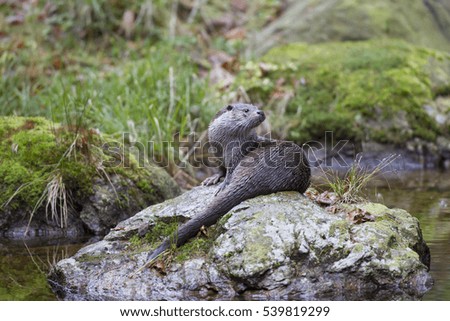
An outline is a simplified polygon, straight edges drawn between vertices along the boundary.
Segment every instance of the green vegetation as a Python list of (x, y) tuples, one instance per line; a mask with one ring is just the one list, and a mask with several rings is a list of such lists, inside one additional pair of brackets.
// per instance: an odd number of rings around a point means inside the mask
[[(299, 141), (322, 139), (325, 131), (333, 131), (335, 139), (372, 140), (383, 143), (401, 144), (415, 137), (433, 142), (443, 131), (423, 109), (423, 105), (450, 92), (450, 57), (446, 54), (419, 48), (400, 41), (376, 41), (311, 45), (292, 44), (275, 48), (261, 59), (245, 61), (241, 58), (253, 29), (262, 27), (276, 15), (281, 6), (275, 0), (243, 5), (213, 1), (200, 7), (183, 2), (138, 0), (129, 2), (97, 0), (70, 2), (57, 0), (46, 4), (39, 2), (25, 8), (15, 4), (8, 4), (0, 14), (0, 25), (6, 36), (1, 43), (0, 69), (3, 75), (0, 81), (0, 113), (6, 115), (44, 116), (58, 123), (81, 115), (85, 124), (117, 137), (127, 131), (130, 142), (154, 142), (155, 157), (169, 164), (168, 171), (175, 175), (174, 165), (180, 162), (177, 146), (164, 144), (176, 135), (182, 139), (191, 131), (202, 132), (219, 106), (238, 96), (242, 88), (247, 91), (251, 101), (266, 106), (282, 117), (271, 119), (275, 135)], [(218, 50), (230, 56), (221, 67), (238, 77), (231, 88), (214, 88), (203, 75), (213, 67), (215, 56), (210, 53)], [(361, 10), (370, 10), (371, 24), (384, 26), (386, 21), (396, 22), (383, 14), (387, 5), (370, 5), (362, 1), (345, 1), (337, 6), (339, 10), (352, 10), (354, 4)], [(23, 19), (14, 24), (7, 19), (22, 14)], [(221, 20), (226, 12), (235, 12), (234, 16), (225, 21)], [(203, 41), (199, 40), (200, 33), (207, 33), (212, 39)], [(238, 19), (240, 10), (247, 12), (247, 19)], [(223, 27), (227, 24), (237, 24), (238, 28)]]
[[(88, 106), (82, 116), (84, 122), (100, 129), (100, 131), (112, 134), (130, 133), (130, 140), (144, 142), (154, 142), (155, 151), (159, 157), (165, 153), (163, 142), (172, 140), (174, 134), (178, 132), (182, 138), (186, 133), (197, 129), (195, 123), (205, 127), (208, 119), (212, 116), (212, 110), (203, 110), (200, 106), (210, 103), (206, 95), (206, 82), (195, 77), (195, 67), (186, 54), (176, 54), (171, 46), (164, 45), (147, 48), (147, 58), (123, 64), (117, 67), (108, 66), (108, 70), (99, 62), (99, 66), (81, 68), (74, 74), (56, 72), (47, 84), (36, 92), (28, 92), (24, 98), (23, 88), (10, 88), (3, 90), (11, 94), (1, 96), (9, 100), (2, 112), (8, 114), (14, 113), (22, 115), (37, 114), (51, 118), (57, 122), (64, 122), (66, 118), (76, 117)], [(192, 106), (198, 106), (196, 112), (192, 112)], [(13, 84), (6, 79), (9, 87)]]
[[(190, 132), (202, 132), (213, 115), (220, 106), (234, 100), (247, 100), (260, 105), (267, 111), (274, 135), (300, 142), (322, 139), (325, 131), (333, 131), (335, 139), (401, 144), (417, 139), (433, 142), (440, 136), (449, 137), (448, 121), (442, 125), (425, 110), (424, 105), (439, 104), (438, 112), (445, 116), (449, 113), (450, 77), (450, 55), (420, 46), (448, 51), (448, 5), (440, 1), (428, 0), (432, 7), (440, 9), (433, 18), (421, 1), (383, 1), (353, 0), (292, 2), (285, 8), (285, 1), (205, 1), (119, 0), (41, 1), (2, 1), (0, 12), (0, 171), (0, 214), (29, 219), (30, 214), (39, 214), (63, 227), (67, 224), (67, 213), (73, 202), (83, 202), (94, 190), (93, 177), (107, 180), (115, 173), (127, 179), (121, 183), (130, 185), (118, 191), (113, 206), (125, 206), (131, 202), (138, 203), (141, 208), (171, 195), (168, 176), (159, 175), (164, 169), (139, 166), (141, 161), (131, 156), (151, 141), (155, 158), (169, 165), (166, 169), (173, 175), (179, 173), (175, 165), (186, 155), (178, 152), (177, 146), (163, 143), (176, 137), (183, 141)], [(346, 203), (364, 198), (365, 185), (378, 173), (369, 174), (357, 164), (343, 176), (328, 172), (327, 185)], [(180, 261), (208, 250), (226, 217), (217, 226), (208, 229), (209, 237), (198, 237), (170, 253), (171, 259)], [(134, 236), (129, 240), (135, 250), (154, 246), (177, 229), (178, 223), (157, 222), (153, 230), (143, 237)], [(122, 133), (131, 153), (123, 155), (101, 148), (109, 138), (122, 142)], [(33, 299), (33, 291), (22, 286), (19, 279), (16, 293), (0, 292), (2, 298)], [(209, 78), (220, 77), (230, 74), (231, 86), (217, 87)], [(104, 164), (115, 163), (122, 156), (130, 166), (110, 168)], [(291, 26), (298, 31), (278, 37), (285, 26)], [(251, 56), (256, 52), (263, 52), (270, 47), (274, 48), (262, 58)], [(32, 287), (45, 287), (43, 276)], [(281, 18), (292, 14), (297, 25)], [(259, 37), (260, 44), (254, 49), (249, 43)], [(320, 42), (349, 40), (353, 42), (310, 44)], [(276, 41), (272, 42), (272, 35), (262, 31), (273, 30)], [(310, 43), (279, 44), (300, 40)]]
[[(150, 232), (146, 233), (143, 239), (145, 243), (147, 243), (153, 246), (158, 245), (163, 239), (172, 235), (177, 231), (178, 227), (178, 223), (176, 220), (172, 220), (172, 222), (165, 222), (162, 220), (157, 220), (152, 228)], [(175, 243), (175, 240), (172, 241)]]
[(67, 118), (82, 117), (85, 124), (110, 134), (130, 133), (130, 139), (144, 143), (152, 140), (157, 157), (168, 157), (174, 150), (164, 145), (162, 141), (170, 141), (177, 132), (182, 138), (188, 132), (205, 128), (217, 105), (214, 95), (207, 93), (209, 87), (205, 79), (199, 79), (197, 66), (188, 52), (195, 49), (192, 37), (181, 37), (171, 40), (157, 41), (164, 28), (157, 20), (166, 20), (162, 12), (169, 13), (166, 2), (153, 2), (152, 17), (142, 17), (134, 22), (133, 43), (120, 37), (121, 16), (127, 9), (144, 15), (148, 1), (135, 1), (130, 4), (118, 0), (111, 5), (109, 1), (78, 1), (73, 3), (62, 1), (53, 1), (47, 7), (40, 3), (25, 12), (24, 22), (16, 25), (6, 23), (6, 16), (20, 10), (11, 4), (10, 11), (0, 15), (0, 23), (8, 36), (1, 43), (0, 69), (3, 76), (0, 81), (0, 114), (7, 115), (43, 116), (57, 122), (64, 122)]
[[(75, 133), (68, 131), (62, 131), (43, 118), (0, 117), (0, 135), (1, 139), (0, 152), (0, 173), (1, 177), (0, 190), (0, 210), (21, 208), (33, 214), (41, 205), (50, 210), (52, 220), (60, 227), (67, 227), (67, 213), (70, 201), (68, 198), (83, 199), (92, 192), (92, 185), (91, 178), (96, 175), (97, 167), (101, 165), (101, 160), (95, 159), (97, 155), (93, 153), (92, 143), (98, 146), (100, 139), (93, 131)], [(66, 191), (70, 191), (69, 195)]]
[(281, 43), (303, 42), (314, 43), (348, 41), (363, 41), (371, 39), (401, 39), (415, 45), (446, 51), (450, 51), (450, 2), (438, 0), (412, 1), (408, 0), (379, 0), (375, 1), (367, 0), (306, 0), (302, 1), (293, 1), (287, 10), (271, 24), (255, 35), (253, 46), (254, 50), (261, 53), (274, 46)]
[[(94, 128), (120, 141), (125, 132), (125, 142), (141, 155), (142, 148), (153, 147), (149, 155), (169, 165), (165, 168), (174, 175), (180, 170), (175, 166), (185, 154), (177, 146), (163, 143), (176, 137), (184, 140), (189, 132), (203, 132), (218, 107), (232, 100), (246, 98), (269, 111), (273, 135), (301, 142), (323, 139), (325, 131), (333, 131), (335, 139), (401, 144), (416, 138), (433, 142), (439, 136), (448, 134), (448, 128), (439, 125), (425, 110), (424, 106), (450, 94), (450, 58), (448, 54), (422, 48), (397, 40), (378, 40), (307, 45), (297, 43), (276, 47), (260, 59), (248, 55), (248, 44), (253, 31), (268, 27), (270, 22), (283, 14), (283, 7), (276, 1), (223, 3), (215, 0), (199, 7), (194, 2), (137, 0), (131, 1), (84, 0), (73, 2), (56, 0), (45, 2), (41, 1), (7, 2), (0, 12), (1, 41), (0, 46), (0, 114), (10, 116), (42, 116), (65, 128), (60, 132), (39, 131), (32, 128), (12, 133), (3, 133), (2, 152), (6, 155), (0, 162), (0, 174), (5, 176), (0, 203), (12, 209), (24, 203), (32, 213), (37, 203), (50, 208), (66, 208), (70, 202), (65, 196), (69, 190), (76, 193), (72, 198), (84, 198), (92, 192), (91, 177), (113, 173), (98, 165), (107, 158), (113, 162), (114, 155), (102, 155), (98, 151), (99, 136), (88, 128)], [(311, 5), (312, 12), (321, 8), (331, 14), (330, 7), (340, 12), (367, 12), (372, 28), (365, 39), (393, 33), (395, 25), (408, 26), (401, 11), (393, 20), (387, 4), (373, 5), (365, 1), (338, 1), (331, 6), (321, 7), (316, 3)], [(128, 178), (149, 195), (159, 194), (155, 187), (163, 184), (149, 168), (136, 171), (139, 163), (130, 158), (130, 169), (116, 168), (113, 172)], [(214, 87), (209, 80), (217, 66), (235, 78), (230, 87)], [(336, 34), (341, 34), (341, 20), (330, 24)], [(334, 187), (344, 195), (349, 187), (337, 183)], [(12, 129), (27, 125), (14, 123), (12, 117), (2, 121), (11, 123)], [(127, 203), (127, 195), (119, 195), (118, 204)], [(31, 118), (38, 130), (43, 119)], [(24, 154), (22, 146), (33, 146)], [(348, 172), (353, 177), (358, 177), (357, 172)]]
[(282, 135), (297, 141), (304, 141), (322, 139), (326, 131), (333, 131), (335, 139), (371, 140), (383, 143), (401, 144), (415, 137), (433, 142), (443, 129), (425, 112), (423, 106), (439, 96), (450, 94), (450, 55), (426, 49), (415, 47), (401, 41), (367, 41), (369, 42), (331, 43), (314, 45), (298, 44), (291, 44), (275, 48), (266, 54), (259, 63), (247, 64), (239, 79), (238, 83), (244, 87), (253, 101), (262, 103), (267, 102), (277, 115), (286, 115), (278, 121), (280, 125), (274, 128)]
[[(68, 213), (73, 201), (81, 203), (93, 192), (93, 178), (100, 177), (107, 181), (113, 173), (130, 180), (146, 196), (131, 200), (142, 207), (174, 194), (160, 169), (141, 166), (142, 147), (155, 159), (169, 165), (166, 169), (173, 174), (180, 170), (174, 166), (179, 160), (177, 145), (164, 143), (175, 138), (185, 139), (189, 132), (202, 132), (218, 107), (225, 102), (203, 74), (211, 68), (210, 47), (238, 56), (242, 49), (241, 37), (225, 37), (221, 28), (212, 27), (212, 22), (205, 23), (205, 16), (218, 20), (224, 10), (230, 10), (232, 5), (214, 1), (202, 8), (177, 1), (124, 1), (86, 0), (71, 2), (57, 0), (45, 2), (25, 0), (21, 2), (7, 1), (0, 10), (1, 39), (0, 44), (0, 116), (9, 116), (1, 119), (0, 130), (1, 144), (0, 173), (2, 177), (0, 184), (0, 204), (2, 214), (26, 213), (26, 217), (47, 209), (45, 215), (62, 227), (66, 226)], [(259, 26), (273, 15), (278, 7), (275, 0), (259, 5), (251, 5), (248, 9), (258, 13), (247, 22)], [(113, 205), (126, 206), (137, 191), (130, 186), (123, 193), (114, 187), (117, 198)], [(100, 150), (105, 141), (101, 137), (110, 137), (127, 144), (126, 155), (118, 155), (114, 149), (121, 144), (111, 144), (111, 149)], [(199, 45), (198, 33), (215, 34), (214, 41)], [(122, 156), (130, 166), (111, 168), (102, 164), (114, 163)], [(132, 158), (134, 153), (140, 154), (137, 162)]]
[(373, 168), (366, 168), (361, 164), (362, 156), (357, 157), (350, 168), (343, 174), (338, 171), (331, 169), (327, 170), (323, 170), (323, 175), (320, 177), (323, 182), (319, 187), (322, 189), (333, 192), (333, 195), (326, 194), (315, 198), (318, 202), (325, 201), (326, 204), (347, 203), (354, 203), (367, 200), (366, 189), (369, 184), (373, 184), (374, 180), (379, 179), (386, 170), (390, 164), (394, 162), (400, 155), (390, 155), (380, 161), (378, 165)]
[(25, 254), (15, 256), (5, 253), (0, 253), (0, 300), (55, 300), (54, 294), (51, 291), (47, 281), (46, 274), (42, 272), (47, 268), (41, 264), (37, 267), (37, 263), (33, 261), (34, 257), (30, 257)]
[[(149, 166), (140, 167), (134, 157), (130, 154), (129, 166), (111, 166), (117, 161), (116, 157), (122, 160), (123, 155), (120, 148), (114, 153), (109, 149), (109, 145), (112, 141), (93, 130), (75, 127), (59, 126), (41, 117), (0, 117), (0, 212), (5, 220), (12, 213), (20, 213), (31, 220), (37, 211), (45, 211), (45, 217), (61, 228), (67, 227), (69, 211), (79, 207), (93, 192), (93, 180), (96, 176), (112, 184), (109, 177), (117, 173), (130, 180), (135, 186), (131, 186), (125, 179), (115, 184), (127, 184), (129, 194), (138, 193), (137, 188), (144, 194), (142, 207), (149, 203), (154, 203), (162, 200), (165, 196), (173, 194), (167, 181), (168, 175), (161, 175), (162, 169)], [(119, 203), (127, 204), (128, 200), (122, 195), (116, 195)], [(137, 197), (132, 202), (136, 202), (141, 198)]]
[[(86, 125), (97, 128), (102, 132), (118, 136), (125, 132), (130, 133), (130, 139), (141, 143), (154, 142), (155, 157), (162, 159), (172, 165), (177, 162), (177, 146), (169, 146), (163, 142), (172, 140), (175, 134), (182, 139), (190, 132), (203, 130), (219, 106), (226, 103), (213, 89), (206, 78), (198, 75), (211, 67), (208, 57), (210, 47), (238, 55), (243, 50), (240, 38), (227, 39), (219, 29), (213, 29), (204, 21), (206, 17), (218, 20), (225, 10), (230, 10), (231, 5), (214, 0), (206, 6), (197, 7), (193, 4), (176, 1), (156, 1), (142, 0), (128, 1), (84, 0), (72, 2), (56, 0), (47, 2), (7, 3), (0, 12), (0, 26), (4, 35), (0, 44), (0, 70), (3, 76), (0, 80), (0, 115), (43, 116), (57, 122), (63, 122), (68, 117), (76, 117), (84, 109), (82, 116)], [(255, 27), (260, 26), (275, 13), (278, 6), (277, 1), (267, 1), (258, 5), (251, 4), (248, 9), (256, 13), (248, 23)], [(198, 46), (198, 33), (206, 33), (206, 29), (215, 35), (213, 42)]]
[(213, 240), (209, 238), (203, 237), (199, 237), (192, 239), (176, 250), (175, 255), (174, 262), (183, 262), (194, 257), (199, 256), (204, 256), (208, 252), (212, 245)]
[[(198, 255), (204, 255), (209, 249), (223, 223), (220, 222), (212, 227), (208, 228), (207, 235), (204, 235), (193, 238), (179, 248), (175, 247), (175, 240), (172, 241), (173, 245), (166, 254), (162, 257), (166, 264), (170, 264), (172, 262), (181, 262)], [(152, 229), (142, 237), (136, 234), (130, 237), (129, 241), (132, 251), (138, 251), (142, 250), (147, 251), (154, 249), (167, 237), (172, 236), (176, 237), (176, 232), (180, 224), (175, 219), (167, 223), (167, 219), (160, 218), (155, 221)]]

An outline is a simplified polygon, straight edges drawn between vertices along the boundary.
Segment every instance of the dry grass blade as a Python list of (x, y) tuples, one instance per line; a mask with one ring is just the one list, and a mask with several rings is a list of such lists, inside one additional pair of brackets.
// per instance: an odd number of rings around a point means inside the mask
[(68, 220), (68, 196), (62, 176), (59, 172), (53, 178), (48, 184), (46, 188), (47, 192), (46, 215), (48, 219), (48, 211), (50, 207), (51, 220), (55, 222), (62, 228), (66, 228)]
[(170, 253), (170, 250), (164, 250), (159, 256), (154, 258), (151, 260), (147, 261), (141, 266), (133, 272), (128, 275), (129, 278), (133, 278), (135, 276), (139, 273), (143, 271), (145, 268), (153, 266), (153, 265), (158, 259), (158, 257), (162, 257)]
[(50, 208), (50, 216), (52, 221), (56, 222), (57, 225), (62, 228), (66, 228), (68, 222), (69, 200), (69, 196), (64, 183), (63, 178), (58, 168), (64, 158), (69, 158), (72, 154), (75, 158), (75, 150), (77, 141), (79, 136), (77, 134), (76, 137), (69, 147), (65, 152), (56, 165), (56, 168), (50, 173), (49, 180), (41, 196), (36, 203), (30, 215), (25, 234), (27, 234), (32, 220), (36, 212), (43, 204), (46, 199), (46, 204), (45, 209), (47, 220)]
[(364, 199), (363, 192), (367, 185), (385, 171), (400, 155), (392, 154), (381, 160), (377, 166), (376, 166), (370, 171), (362, 165), (362, 156), (358, 155), (349, 170), (341, 177), (338, 171), (330, 170), (328, 172), (322, 169), (324, 174), (325, 188), (331, 189), (336, 195), (339, 202), (346, 203), (352, 203), (360, 201)]
[(0, 206), (0, 210), (2, 208), (6, 208), (11, 201), (26, 187), (32, 184), (32, 182), (28, 182), (23, 184), (18, 188), (16, 190), (5, 203)]

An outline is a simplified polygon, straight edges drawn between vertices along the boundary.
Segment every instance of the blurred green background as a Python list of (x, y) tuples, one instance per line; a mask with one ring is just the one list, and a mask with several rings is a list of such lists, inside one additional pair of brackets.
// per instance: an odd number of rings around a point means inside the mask
[[(449, 168), (450, 162), (450, 2), (446, 0), (265, 0), (261, 1), (239, 0), (226, 1), (212, 0), (84, 0), (74, 1), (52, 0), (0, 0), (0, 116), (42, 116), (54, 123), (88, 129), (95, 128), (112, 138), (121, 139), (124, 132), (130, 133), (131, 142), (153, 142), (157, 158), (167, 158), (167, 171), (182, 186), (188, 188), (198, 184), (198, 172), (190, 167), (181, 169), (177, 165), (190, 156), (181, 150), (164, 144), (176, 135), (183, 140), (192, 132), (204, 133), (211, 118), (219, 108), (232, 101), (251, 102), (265, 109), (273, 136), (298, 142), (323, 141), (325, 131), (333, 131), (336, 139), (350, 140), (359, 151), (375, 152), (382, 150), (413, 153), (418, 159), (417, 166)], [(420, 185), (415, 174), (405, 179), (414, 186), (402, 183), (395, 186), (399, 192), (382, 191), (389, 206), (404, 207), (422, 220), (425, 240), (430, 243), (437, 264), (432, 271), (438, 285), (429, 299), (450, 299), (450, 273), (448, 264), (450, 232), (449, 195), (445, 176), (431, 174), (431, 181)], [(25, 252), (6, 245), (1, 255), (3, 284), (8, 284), (0, 292), (0, 299), (52, 299), (41, 271), (33, 270), (39, 277), (27, 279), (35, 265)], [(14, 168), (1, 168), (3, 157), (0, 153), (0, 172), (4, 178)], [(6, 262), (12, 262), (11, 250), (18, 254), (13, 268), (7, 268)], [(0, 127), (0, 138), (8, 131)], [(26, 267), (15, 276), (18, 266)], [(10, 143), (3, 150), (11, 151)]]

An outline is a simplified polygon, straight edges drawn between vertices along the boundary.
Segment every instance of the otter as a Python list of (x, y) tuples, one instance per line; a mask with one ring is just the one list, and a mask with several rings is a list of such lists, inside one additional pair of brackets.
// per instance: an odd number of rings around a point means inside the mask
[(216, 150), (215, 154), (223, 160), (218, 173), (206, 179), (202, 185), (214, 185), (219, 183), (221, 178), (225, 178), (217, 187), (214, 198), (204, 211), (191, 219), (180, 227), (176, 233), (163, 241), (161, 245), (148, 254), (146, 266), (172, 245), (173, 241), (179, 247), (197, 234), (203, 226), (207, 227), (216, 223), (220, 218), (234, 207), (243, 201), (261, 195), (265, 195), (281, 191), (297, 191), (303, 194), (309, 186), (311, 173), (310, 167), (301, 147), (292, 142), (273, 140), (258, 136), (255, 129), (266, 119), (265, 114), (254, 105), (237, 103), (228, 105), (220, 110), (210, 123), (208, 130), (209, 142)]

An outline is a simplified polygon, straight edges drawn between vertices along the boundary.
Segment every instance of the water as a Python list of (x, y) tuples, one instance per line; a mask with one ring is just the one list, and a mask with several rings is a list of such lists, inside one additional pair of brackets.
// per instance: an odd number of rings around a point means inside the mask
[[(419, 219), (424, 238), (427, 244), (430, 248), (431, 256), (431, 262), (430, 271), (435, 283), (432, 289), (424, 295), (423, 300), (450, 300), (450, 172), (426, 171), (428, 172), (413, 172), (400, 174), (396, 177), (390, 178), (386, 181), (377, 182), (379, 186), (372, 187), (369, 192), (369, 198), (374, 201), (378, 201), (390, 207), (396, 207), (404, 209)], [(390, 188), (385, 186), (389, 184)]]
[(56, 300), (55, 296), (48, 285), (46, 275), (52, 265), (64, 258), (69, 257), (74, 254), (87, 242), (86, 238), (74, 240), (48, 240), (44, 239), (31, 241), (10, 241), (0, 240), (0, 300)]
[[(424, 237), (431, 251), (431, 268), (430, 272), (435, 281), (433, 288), (424, 296), (423, 300), (450, 300), (450, 176), (450, 172), (414, 172), (399, 174), (393, 177), (375, 182), (366, 193), (371, 200), (382, 202), (390, 207), (404, 208), (419, 219)], [(50, 266), (59, 260), (73, 255), (88, 240), (82, 239), (69, 241), (59, 240), (44, 240), (32, 242), (9, 242), (0, 240), (0, 300), (53, 300), (57, 299), (46, 282), (46, 274)]]

